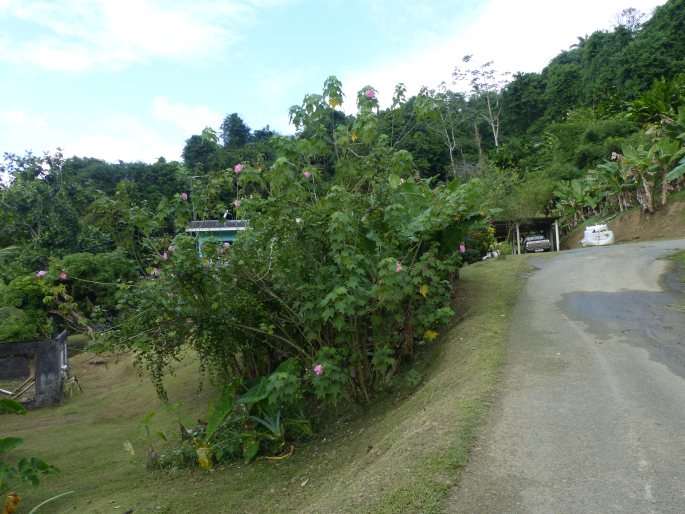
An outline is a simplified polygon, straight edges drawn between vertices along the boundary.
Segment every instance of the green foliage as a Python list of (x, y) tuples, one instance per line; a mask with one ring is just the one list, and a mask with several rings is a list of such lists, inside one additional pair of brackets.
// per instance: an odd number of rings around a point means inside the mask
[(491, 226), (487, 225), (487, 226), (475, 228), (468, 231), (465, 240), (465, 244), (466, 250), (464, 258), (465, 261), (470, 263), (480, 261), (484, 255), (493, 250), (496, 244), (495, 235), (495, 229)]
[(225, 118), (221, 126), (221, 138), (225, 147), (230, 148), (239, 148), (244, 146), (251, 140), (251, 130), (237, 113), (233, 113)]
[(218, 427), (226, 418), (231, 412), (235, 404), (235, 393), (229, 389), (226, 389), (223, 393), (215, 406), (211, 409), (206, 430), (205, 436), (207, 440), (211, 440)]
[[(0, 497), (3, 497), (16, 486), (19, 482), (27, 482), (34, 486), (39, 485), (39, 475), (60, 472), (57, 468), (41, 460), (34, 457), (25, 457), (19, 460), (16, 465), (10, 465), (6, 459), (5, 454), (11, 450), (23, 444), (24, 440), (16, 437), (6, 436), (0, 438)], [(0, 399), (0, 420), (4, 413), (10, 413), (22, 415), (26, 415), (27, 411), (25, 407), (17, 401), (6, 398)]]
[(536, 124), (543, 116), (545, 112), (545, 104), (543, 97), (546, 87), (546, 82), (540, 74), (534, 73), (518, 73), (513, 76), (513, 80), (505, 87), (502, 93), (502, 124), (504, 133), (509, 135), (524, 134)]
[[(240, 458), (247, 463), (260, 456), (270, 457), (282, 452), (286, 443), (309, 437), (313, 432), (309, 420), (304, 416), (302, 386), (296, 359), (290, 358), (280, 364), (272, 374), (247, 382), (235, 381), (231, 386), (226, 388), (216, 403), (210, 406), (208, 422), (187, 430), (181, 425), (182, 438), (159, 456), (158, 464), (163, 467), (180, 467), (199, 466), (203, 469), (211, 469), (215, 463), (228, 462)], [(144, 428), (149, 446), (153, 447), (149, 425), (155, 413), (150, 413), (140, 424)]]
[(39, 328), (32, 317), (22, 310), (12, 307), (0, 307), (0, 338), (0, 342), (8, 342), (29, 341), (38, 339), (42, 335)]
[[(23, 244), (35, 250), (39, 258), (45, 262), (48, 250), (55, 253), (67, 251), (74, 248), (79, 228), (77, 207), (81, 194), (79, 185), (70, 180), (64, 168), (64, 161), (59, 151), (53, 155), (46, 154), (41, 158), (28, 154), (23, 157), (6, 154), (4, 163), (0, 165), (0, 172), (7, 173), (12, 181), (9, 186), (0, 188), (0, 215), (3, 219), (2, 236), (9, 244)], [(30, 266), (38, 266), (40, 261), (28, 259), (36, 254), (23, 253), (18, 256)]]
[[(237, 214), (250, 220), (249, 228), (231, 248), (208, 246), (200, 258), (192, 239), (179, 235), (173, 240), (174, 252), (159, 267), (159, 275), (142, 281), (121, 296), (120, 309), (136, 313), (107, 336), (111, 344), (134, 349), (152, 373), (159, 389), (166, 366), (182, 353), (187, 344), (192, 345), (214, 376), (227, 387), (235, 379), (249, 380), (250, 388), (236, 404), (248, 407), (249, 420), (265, 429), (275, 447), (282, 443), (283, 409), (291, 403), (280, 398), (308, 394), (331, 404), (348, 397), (363, 403), (390, 381), (400, 363), (413, 353), (415, 340), (434, 334), (451, 319), (451, 288), (460, 260), (457, 246), (464, 241), (467, 229), (484, 217), (480, 182), (437, 184), (413, 176), (411, 154), (391, 147), (388, 137), (380, 133), (375, 91), (367, 85), (357, 97), (359, 113), (350, 125), (337, 125), (332, 138), (328, 123), (330, 111), (342, 99), (339, 82), (329, 78), (321, 95), (310, 95), (290, 113), (303, 132), (299, 137), (279, 142), (282, 154), (269, 169), (247, 165), (230, 179), (241, 202)], [(286, 372), (275, 365), (295, 359), (306, 367)], [(326, 178), (330, 159), (334, 158), (335, 177)], [(226, 408), (213, 414), (212, 433)], [(303, 370), (324, 369), (323, 374)]]
[(545, 173), (541, 171), (529, 173), (523, 176), (517, 173), (508, 172), (497, 168), (485, 174), (483, 178), (486, 187), (488, 204), (501, 210), (498, 215), (506, 219), (517, 219), (522, 220), (542, 215), (546, 212), (556, 186), (556, 181)]
[(99, 322), (106, 322), (114, 316), (116, 309), (116, 293), (121, 286), (128, 282), (132, 282), (138, 277), (135, 264), (120, 251), (94, 254), (88, 253), (80, 253), (70, 254), (51, 264), (50, 269), (52, 276), (59, 278), (60, 276), (74, 302), (78, 304), (80, 311), (92, 321)]
[(42, 337), (50, 337), (52, 330), (52, 322), (46, 311), (45, 299), (52, 296), (49, 284), (44, 280), (32, 275), (18, 276), (6, 286), (0, 288), (0, 311), (5, 315), (0, 318), (0, 341), (14, 341), (31, 340)]
[(654, 82), (651, 88), (629, 104), (628, 111), (631, 117), (642, 124), (651, 123), (661, 123), (665, 121), (672, 121), (677, 115), (679, 107), (685, 103), (685, 75), (681, 74), (670, 80), (662, 77)]
[(646, 21), (631, 43), (622, 54), (621, 67), (616, 70), (618, 78), (623, 84), (623, 91), (640, 93), (650, 88), (654, 82), (662, 77), (673, 77), (684, 69), (685, 41), (682, 28), (685, 21), (685, 2), (681, 0), (671, 0), (656, 8), (651, 20)]

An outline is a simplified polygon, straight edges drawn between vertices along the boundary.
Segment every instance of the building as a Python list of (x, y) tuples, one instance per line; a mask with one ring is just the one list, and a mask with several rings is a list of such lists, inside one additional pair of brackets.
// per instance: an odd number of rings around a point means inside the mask
[(208, 240), (212, 239), (221, 244), (226, 243), (232, 243), (236, 240), (238, 232), (245, 230), (247, 224), (247, 220), (229, 220), (225, 221), (213, 220), (206, 220), (202, 221), (194, 221), (186, 228), (186, 232), (197, 237), (199, 252)]

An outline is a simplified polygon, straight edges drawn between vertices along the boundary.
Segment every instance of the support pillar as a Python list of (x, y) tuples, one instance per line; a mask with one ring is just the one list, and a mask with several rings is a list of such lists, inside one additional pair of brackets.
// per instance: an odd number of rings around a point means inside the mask
[(554, 223), (555, 232), (556, 248), (556, 252), (560, 252), (560, 240), (559, 231), (558, 220), (555, 220)]
[(519, 223), (517, 221), (516, 226), (516, 242), (517, 254), (519, 255), (521, 254), (520, 237)]

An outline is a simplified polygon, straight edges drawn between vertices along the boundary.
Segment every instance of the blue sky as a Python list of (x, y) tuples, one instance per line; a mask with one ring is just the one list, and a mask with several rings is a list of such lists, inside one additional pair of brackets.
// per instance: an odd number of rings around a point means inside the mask
[(282, 133), (292, 133), (287, 114), (291, 105), (300, 103), (304, 94), (320, 92), (325, 78), (334, 74), (343, 82), (348, 100), (343, 109), (354, 112), (354, 92), (369, 84), (378, 90), (381, 103), (390, 99), (396, 83), (405, 82), (409, 94), (415, 94), (422, 85), (433, 87), (451, 80), (451, 72), (465, 54), (474, 54), (476, 62), (494, 61), (494, 68), (501, 71), (539, 71), (559, 52), (595, 30), (611, 29), (620, 11), (631, 6), (647, 14), (666, 0), (365, 0), (0, 0), (0, 153), (39, 153), (61, 147), (65, 154), (100, 158), (109, 161), (154, 161), (160, 156), (177, 161), (187, 138), (209, 126), (217, 129), (226, 115), (237, 111), (253, 130), (267, 126)]

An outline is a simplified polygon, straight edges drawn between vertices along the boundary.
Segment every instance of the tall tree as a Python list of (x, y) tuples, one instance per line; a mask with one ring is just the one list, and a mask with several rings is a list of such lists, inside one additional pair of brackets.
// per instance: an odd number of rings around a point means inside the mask
[(215, 141), (200, 135), (193, 135), (188, 139), (182, 152), (182, 158), (187, 168), (193, 171), (211, 169), (218, 158), (220, 147)]
[(545, 112), (545, 103), (543, 99), (545, 88), (545, 82), (542, 76), (536, 73), (519, 73), (514, 75), (514, 80), (505, 87), (502, 92), (502, 122), (507, 134), (525, 134), (536, 122), (542, 118)]
[[(470, 67), (464, 68), (456, 67), (453, 73), (454, 84), (462, 84), (467, 81), (470, 87), (469, 103), (474, 106), (478, 116), (486, 122), (491, 130), (495, 147), (499, 146), (500, 117), (502, 109), (501, 97), (500, 92), (507, 83), (505, 78), (508, 73), (499, 73), (493, 67), (493, 62), (489, 61), (478, 67)], [(470, 63), (472, 59), (471, 54), (462, 58), (463, 63)]]
[(220, 128), (220, 136), (225, 148), (234, 149), (244, 147), (251, 139), (251, 130), (243, 120), (237, 113), (232, 113), (225, 118)]
[[(445, 179), (455, 178), (459, 176), (469, 176), (477, 169), (478, 149), (474, 144), (474, 140), (471, 136), (474, 122), (474, 113), (469, 109), (465, 95), (448, 90), (443, 82), (436, 90), (423, 89), (419, 95), (407, 105), (412, 105), (418, 116), (419, 124), (416, 131), (412, 136), (413, 140), (427, 130), (427, 143), (437, 136), (446, 150), (449, 158), (449, 164), (445, 163), (442, 167), (446, 169)], [(432, 146), (425, 145), (427, 150), (438, 155), (444, 154), (444, 151), (437, 151), (433, 142)], [(416, 159), (415, 149), (409, 148)]]

